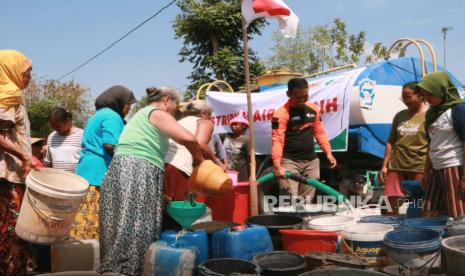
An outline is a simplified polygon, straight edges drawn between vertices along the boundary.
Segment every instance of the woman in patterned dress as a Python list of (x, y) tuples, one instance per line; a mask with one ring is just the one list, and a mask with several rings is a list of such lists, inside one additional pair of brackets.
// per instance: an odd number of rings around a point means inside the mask
[(101, 263), (98, 272), (115, 272), (127, 275), (140, 275), (145, 251), (151, 243), (159, 238), (161, 230), (162, 211), (164, 198), (163, 193), (164, 158), (169, 146), (169, 137), (187, 148), (192, 155), (194, 165), (200, 163), (203, 159), (199, 144), (192, 134), (177, 123), (173, 115), (179, 102), (179, 94), (176, 90), (165, 87), (147, 89), (149, 105), (138, 111), (125, 127), (116, 148), (115, 155), (105, 176), (102, 185), (100, 208), (100, 243)]
[(20, 89), (27, 88), (31, 78), (32, 62), (21, 53), (13, 50), (1, 50), (0, 55), (0, 275), (26, 275), (26, 244), (15, 235), (15, 227), (19, 213), (25, 190), (24, 179), (31, 168), (30, 126)]

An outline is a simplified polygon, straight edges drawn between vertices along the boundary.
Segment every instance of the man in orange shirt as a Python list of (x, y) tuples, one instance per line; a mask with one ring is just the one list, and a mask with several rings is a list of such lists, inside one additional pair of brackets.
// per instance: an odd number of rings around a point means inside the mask
[(319, 170), (320, 169), (318, 157), (315, 152), (314, 138), (318, 142), (327, 159), (330, 164), (330, 168), (334, 168), (337, 163), (331, 151), (331, 147), (320, 118), (320, 112), (317, 106), (308, 101), (308, 82), (303, 78), (289, 79), (287, 95), (289, 99), (286, 103), (275, 111), (272, 121), (272, 158), (275, 174), (279, 179), (280, 191), (280, 195), (303, 196), (308, 203), (313, 199), (315, 192), (315, 188), (304, 184), (300, 184), (296, 181), (286, 178), (284, 173), (287, 171), (300, 174), (306, 177), (318, 179), (320, 175)]

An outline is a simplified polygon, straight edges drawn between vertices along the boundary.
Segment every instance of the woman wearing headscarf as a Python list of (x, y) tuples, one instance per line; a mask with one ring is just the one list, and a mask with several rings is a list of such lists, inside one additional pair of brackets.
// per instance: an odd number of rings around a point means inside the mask
[(155, 241), (158, 240), (161, 232), (163, 196), (164, 159), (169, 147), (169, 138), (184, 146), (191, 155), (191, 162), (194, 166), (203, 160), (199, 143), (194, 135), (184, 128), (174, 119), (173, 114), (179, 101), (180, 94), (176, 90), (167, 87), (147, 88), (148, 105), (137, 112), (124, 129), (116, 149), (115, 155), (102, 184), (102, 195), (100, 205), (100, 253), (101, 260), (98, 272), (115, 272), (127, 275), (141, 275), (145, 250)]
[(26, 275), (26, 256), (25, 244), (15, 234), (15, 227), (25, 190), (24, 180), (31, 168), (30, 126), (23, 100), (21, 90), (27, 87), (31, 79), (32, 62), (20, 52), (13, 50), (0, 50), (0, 57), (0, 275)]
[(118, 141), (125, 124), (124, 117), (129, 113), (131, 104), (136, 102), (134, 95), (129, 89), (123, 86), (117, 85), (111, 87), (102, 93), (95, 101), (96, 113), (86, 122), (82, 139), (82, 149), (80, 159), (75, 172), (86, 179), (91, 185), (86, 199), (82, 205), (79, 213), (77, 214), (75, 224), (70, 232), (70, 236), (78, 240), (87, 239), (98, 239), (98, 216), (99, 208), (100, 186), (106, 171), (113, 157), (115, 147)]
[(465, 131), (465, 106), (457, 89), (446, 72), (434, 72), (426, 75), (418, 85), (420, 91), (424, 96), (426, 101), (430, 103), (430, 107), (426, 113), (425, 118), (425, 126), (429, 140), (428, 157), (423, 185), (426, 189), (423, 204), (423, 216), (433, 217), (437, 216), (444, 212), (449, 216), (454, 218), (460, 216), (465, 215), (465, 167), (464, 163)]

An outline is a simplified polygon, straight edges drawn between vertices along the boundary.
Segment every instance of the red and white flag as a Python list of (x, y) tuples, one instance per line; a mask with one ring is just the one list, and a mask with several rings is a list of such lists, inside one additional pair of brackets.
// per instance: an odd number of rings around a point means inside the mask
[(255, 19), (263, 17), (272, 18), (278, 19), (280, 27), (281, 32), (285, 38), (290, 38), (296, 36), (299, 19), (291, 9), (281, 0), (242, 0), (241, 8), (243, 16), (248, 27), (249, 23)]

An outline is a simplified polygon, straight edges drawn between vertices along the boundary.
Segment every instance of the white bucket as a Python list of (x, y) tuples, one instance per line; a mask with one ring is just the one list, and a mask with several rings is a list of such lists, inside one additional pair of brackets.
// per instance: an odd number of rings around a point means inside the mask
[(354, 224), (356, 222), (354, 218), (349, 216), (326, 216), (324, 217), (320, 217), (314, 218), (309, 220), (308, 225), (309, 229), (320, 230), (324, 230), (339, 231), (345, 228), (346, 226)]
[(334, 204), (323, 204), (319, 203), (321, 204), (311, 204), (297, 205), (282, 206), (274, 208), (272, 208), (273, 213), (289, 214), (302, 213), (315, 215), (322, 214), (334, 214), (342, 207)]
[(350, 216), (354, 218), (357, 222), (358, 221), (363, 217), (375, 215), (381, 215), (381, 208), (379, 205), (375, 204), (369, 204), (355, 208), (352, 212), (348, 210), (346, 210), (336, 213), (336, 215)]
[(377, 257), (385, 254), (384, 250), (383, 241), (385, 234), (393, 230), (393, 228), (391, 225), (375, 223), (359, 223), (345, 227), (341, 233), (342, 235), (343, 243), (342, 251), (347, 251), (363, 257)]
[(73, 224), (77, 212), (81, 204), (89, 189), (89, 185), (87, 181), (78, 175), (60, 170), (48, 168), (44, 168), (39, 171), (33, 171), (27, 176), (26, 181), (27, 188), (21, 208), (15, 230), (17, 235), (21, 238), (33, 243), (46, 244), (52, 244), (61, 240), (68, 234)]
[(342, 232), (342, 237), (349, 240), (362, 241), (382, 241), (386, 233), (391, 231), (394, 229), (391, 225), (376, 223), (359, 223), (345, 227)]

